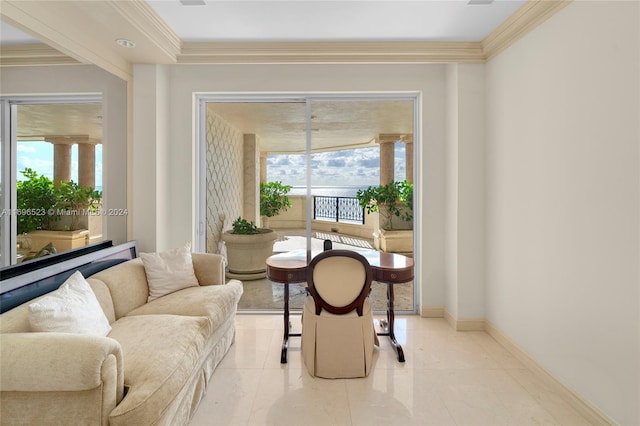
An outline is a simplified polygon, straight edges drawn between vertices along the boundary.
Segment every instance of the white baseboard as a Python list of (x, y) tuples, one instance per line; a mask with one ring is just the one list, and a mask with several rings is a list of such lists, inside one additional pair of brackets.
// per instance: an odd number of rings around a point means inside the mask
[(455, 321), (455, 331), (485, 331), (485, 320), (479, 320), (459, 320)]
[(489, 321), (484, 320), (485, 326), (485, 331), (537, 376), (561, 396), (569, 404), (592, 424), (603, 425), (616, 425), (614, 421), (580, 396), (568, 386), (558, 379), (541, 365), (527, 352), (519, 346)]
[(454, 330), (459, 331), (485, 331), (485, 319), (470, 319), (460, 320), (451, 314), (448, 310), (444, 309), (444, 317)]
[(426, 307), (421, 309), (421, 316), (427, 318), (444, 318), (455, 331), (484, 331), (492, 337), (530, 370), (563, 398), (569, 404), (592, 424), (603, 425), (616, 425), (614, 421), (591, 404), (547, 370), (527, 352), (519, 346), (489, 321), (485, 319), (471, 319), (459, 320), (443, 307)]
[(420, 313), (421, 317), (426, 318), (440, 318), (444, 317), (444, 311), (445, 311), (444, 307), (421, 307)]
[(448, 311), (443, 307), (422, 307), (420, 311), (421, 318), (443, 318), (450, 324), (452, 328), (458, 331), (485, 331), (485, 319), (471, 320), (458, 320)]

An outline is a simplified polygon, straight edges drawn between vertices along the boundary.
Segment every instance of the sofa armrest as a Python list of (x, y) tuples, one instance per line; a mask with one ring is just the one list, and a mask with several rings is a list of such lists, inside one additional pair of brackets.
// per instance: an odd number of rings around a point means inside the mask
[[(108, 420), (108, 415), (123, 398), (124, 386), (124, 374), (122, 349), (119, 343), (113, 339), (104, 337), (63, 333), (8, 333), (0, 334), (0, 385), (3, 414), (2, 421), (11, 424), (13, 419), (22, 424), (26, 417), (43, 422), (50, 420), (54, 423), (71, 423), (86, 422), (89, 418), (92, 423), (105, 424)], [(96, 404), (93, 411), (85, 407), (84, 412), (79, 412), (89, 401)], [(56, 414), (68, 412), (66, 420), (56, 418)]]
[(218, 254), (204, 253), (192, 253), (192, 260), (196, 277), (201, 286), (210, 285), (218, 285), (225, 284), (225, 260), (223, 256)]

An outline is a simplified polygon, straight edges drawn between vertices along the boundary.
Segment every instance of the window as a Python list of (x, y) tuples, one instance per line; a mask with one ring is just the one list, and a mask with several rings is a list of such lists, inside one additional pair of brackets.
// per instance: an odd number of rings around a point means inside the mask
[[(196, 178), (199, 188), (197, 195), (195, 250), (226, 255), (226, 247), (221, 237), (238, 216), (274, 230), (280, 234), (273, 250), (279, 252), (300, 248), (309, 250), (312, 245), (327, 239), (358, 249), (373, 250), (376, 243), (374, 233), (377, 227), (377, 214), (366, 219), (350, 217), (343, 218), (340, 212), (351, 207), (341, 208), (343, 199), (355, 199), (356, 190), (378, 185), (383, 181), (413, 181), (413, 136), (416, 132), (417, 96), (404, 94), (374, 95), (316, 95), (311, 96), (203, 95), (198, 97)], [(280, 309), (281, 286), (273, 285), (258, 277), (261, 271), (248, 271), (245, 280), (245, 294), (241, 300), (240, 309)], [(268, 219), (268, 226), (258, 212), (259, 198), (257, 181), (264, 182), (279, 181), (292, 187), (290, 194), (291, 208)], [(416, 312), (417, 291), (412, 282), (402, 287), (405, 296), (400, 311)], [(335, 224), (327, 219), (329, 213), (316, 214), (315, 196), (328, 200), (324, 205), (333, 205)], [(292, 308), (297, 309), (302, 291), (291, 298)], [(413, 252), (413, 233), (409, 229), (411, 235), (408, 252)], [(386, 298), (381, 297), (384, 303), (374, 306), (378, 310), (385, 309)], [(384, 296), (386, 289), (376, 289)]]
[(18, 98), (2, 100), (3, 119), (1, 165), (2, 174), (1, 191), (2, 213), (0, 230), (1, 248), (1, 265), (5, 266), (28, 260), (38, 255), (64, 251), (102, 240), (102, 216), (100, 212), (102, 177), (102, 99), (94, 97), (53, 97), (49, 98)]

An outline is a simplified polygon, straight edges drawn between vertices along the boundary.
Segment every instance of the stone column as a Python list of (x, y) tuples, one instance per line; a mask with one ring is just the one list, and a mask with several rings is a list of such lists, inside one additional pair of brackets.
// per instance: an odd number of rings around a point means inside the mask
[(95, 145), (90, 143), (80, 143), (78, 146), (78, 184), (81, 186), (95, 188)]
[(259, 142), (256, 134), (244, 134), (243, 139), (243, 158), (244, 170), (243, 174), (244, 178), (243, 185), (243, 218), (258, 224), (260, 219), (259, 199), (260, 193), (259, 181), (260, 177), (259, 167), (260, 161)]
[(383, 185), (390, 183), (395, 179), (395, 167), (394, 150), (395, 142), (400, 138), (395, 134), (380, 134), (377, 141), (380, 146), (380, 184)]
[(54, 142), (54, 173), (53, 180), (55, 186), (59, 186), (61, 181), (67, 182), (71, 181), (71, 149), (72, 145), (69, 143), (60, 143)]
[(267, 182), (267, 155), (269, 154), (261, 152), (260, 155), (260, 182)]
[(413, 155), (413, 136), (407, 136), (404, 141), (405, 145), (405, 155), (406, 179), (409, 183), (413, 183), (414, 178), (413, 161), (414, 156)]

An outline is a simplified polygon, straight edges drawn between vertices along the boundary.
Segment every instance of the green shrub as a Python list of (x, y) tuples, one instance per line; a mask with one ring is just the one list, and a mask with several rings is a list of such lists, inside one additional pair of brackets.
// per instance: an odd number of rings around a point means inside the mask
[(287, 195), (291, 189), (291, 185), (284, 185), (278, 181), (272, 182), (261, 182), (260, 187), (260, 215), (268, 217), (272, 217), (276, 215), (281, 211), (286, 211), (292, 204)]
[(17, 204), (16, 208), (21, 213), (17, 215), (17, 231), (19, 235), (39, 229), (50, 230), (54, 228), (55, 223), (61, 219), (59, 212), (64, 211), (71, 216), (70, 230), (77, 230), (78, 222), (83, 210), (92, 211), (97, 208), (101, 200), (102, 193), (90, 187), (83, 187), (74, 182), (61, 182), (57, 188), (51, 180), (43, 175), (38, 176), (37, 172), (29, 168), (20, 172), (27, 180), (18, 181), (16, 186)]
[(23, 181), (18, 181), (16, 186), (17, 196), (17, 203), (16, 207), (20, 214), (17, 214), (17, 231), (19, 235), (30, 232), (37, 229), (47, 229), (55, 218), (49, 214), (56, 204), (56, 195), (52, 181), (43, 175), (38, 176), (37, 172), (29, 168), (19, 172), (27, 179)]
[(383, 229), (392, 229), (392, 216), (399, 217), (402, 221), (411, 222), (413, 219), (413, 185), (405, 180), (403, 181), (394, 181), (384, 185), (370, 186), (365, 190), (358, 190), (356, 196), (361, 207), (366, 209), (367, 213), (378, 212), (383, 219), (381, 225)]
[(232, 229), (231, 233), (236, 234), (257, 234), (261, 232), (254, 222), (251, 222), (243, 218), (239, 217), (232, 223)]

